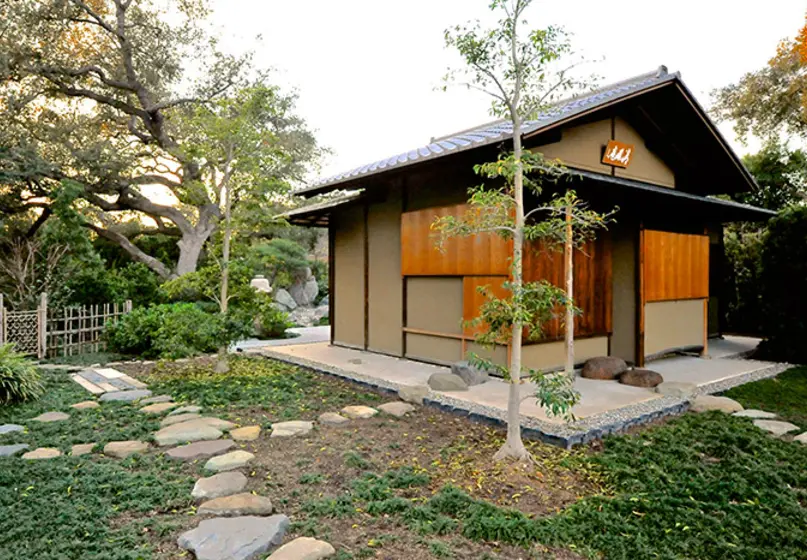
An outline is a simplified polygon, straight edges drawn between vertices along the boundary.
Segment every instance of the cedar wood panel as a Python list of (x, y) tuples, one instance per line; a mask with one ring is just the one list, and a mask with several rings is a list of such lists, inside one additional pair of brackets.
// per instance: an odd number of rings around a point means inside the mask
[(709, 239), (707, 235), (697, 235), (648, 230), (644, 230), (644, 302), (651, 302), (690, 299), (701, 299), (709, 297)]

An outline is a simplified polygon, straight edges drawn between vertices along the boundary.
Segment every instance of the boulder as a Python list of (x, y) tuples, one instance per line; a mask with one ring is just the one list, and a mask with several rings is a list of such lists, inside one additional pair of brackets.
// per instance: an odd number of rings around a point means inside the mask
[(438, 372), (431, 375), (428, 381), (428, 385), (432, 390), (439, 391), (468, 391), (468, 386), (462, 378), (456, 375), (449, 373)]
[(428, 395), (429, 391), (429, 387), (425, 385), (417, 385), (413, 386), (401, 386), (398, 391), (398, 395), (401, 400), (414, 404), (422, 405), (424, 400)]
[(777, 415), (773, 413), (755, 409), (747, 409), (736, 412), (731, 415), (738, 417), (743, 417), (755, 419), (773, 419), (777, 417)]
[(67, 414), (62, 412), (49, 412), (39, 415), (31, 420), (44, 423), (63, 421), (68, 419), (71, 417)]
[(258, 560), (264, 554), (281, 543), (290, 522), (286, 515), (276, 515), (268, 517), (249, 516), (226, 518), (213, 518), (202, 521), (197, 528), (182, 534), (177, 542), (181, 548), (193, 552), (197, 560)]
[(237, 471), (235, 472), (227, 472), (204, 478), (197, 480), (192, 491), (192, 497), (196, 499), (211, 499), (240, 493), (245, 487), (247, 483), (247, 479), (245, 475)]
[(236, 445), (233, 440), (214, 440), (212, 441), (201, 441), (173, 448), (165, 452), (166, 456), (172, 459), (187, 462), (203, 458), (207, 458), (224, 453)]
[(146, 414), (161, 414), (179, 406), (175, 403), (171, 402), (163, 402), (151, 404), (139, 409), (140, 412)]
[(49, 459), (58, 457), (62, 455), (61, 450), (54, 448), (39, 448), (32, 451), (30, 451), (22, 455), (22, 459), (28, 460), (32, 460)]
[(758, 419), (753, 422), (755, 426), (776, 436), (781, 436), (791, 432), (798, 431), (800, 428), (792, 423), (780, 421), (772, 420)]
[(416, 411), (415, 407), (411, 404), (399, 401), (387, 403), (378, 406), (378, 409), (388, 414), (398, 417), (403, 417), (407, 414)]
[(222, 472), (234, 470), (246, 466), (249, 462), (253, 460), (255, 456), (251, 453), (241, 450), (237, 450), (228, 453), (210, 458), (204, 465), (204, 470), (215, 472)]
[(732, 413), (741, 411), (744, 409), (742, 405), (736, 401), (726, 397), (707, 395), (700, 395), (692, 399), (690, 409), (693, 412), (703, 412), (715, 410), (731, 414)]
[(336, 552), (333, 546), (326, 542), (308, 537), (299, 537), (277, 549), (267, 560), (321, 560), (333, 556)]
[(307, 435), (312, 430), (314, 425), (313, 422), (307, 421), (290, 421), (286, 422), (280, 422), (272, 424), (272, 431), (270, 435), (271, 438), (282, 437), (287, 437), (303, 435)]
[(79, 410), (100, 408), (100, 404), (95, 401), (84, 401), (71, 405), (71, 408), (77, 409)]
[(329, 308), (326, 306), (320, 306), (315, 308), (309, 307), (304, 307), (300, 306), (289, 313), (289, 320), (296, 325), (307, 326), (313, 326), (321, 319), (328, 316), (329, 312)]
[(320, 302), (320, 306), (328, 307), (329, 305), (329, 295), (325, 295)]
[(108, 392), (101, 395), (100, 400), (103, 402), (115, 401), (120, 402), (131, 402), (150, 397), (153, 393), (149, 390), (145, 389), (138, 389), (136, 390), (129, 390)]
[(345, 406), (341, 411), (342, 415), (352, 419), (367, 419), (378, 414), (378, 410), (371, 407), (361, 405)]
[(451, 373), (463, 379), (468, 386), (478, 385), (486, 382), (489, 380), (489, 376), (488, 372), (473, 365), (467, 361), (460, 361), (451, 365)]
[(90, 443), (86, 444), (77, 444), (72, 446), (70, 455), (74, 457), (78, 457), (92, 453), (92, 452), (96, 445), (95, 443)]
[(123, 441), (111, 442), (106, 445), (103, 450), (104, 455), (111, 456), (122, 459), (134, 454), (141, 454), (148, 450), (149, 446), (148, 443), (140, 441), (133, 441)]
[(341, 425), (349, 422), (349, 419), (337, 413), (327, 412), (320, 415), (318, 419), (321, 424), (335, 426)]
[(289, 293), (299, 307), (308, 307), (314, 304), (319, 293), (319, 288), (316, 279), (312, 276), (306, 279), (296, 282), (289, 288)]
[(193, 420), (197, 420), (202, 418), (201, 414), (193, 413), (184, 413), (186, 414), (174, 415), (169, 415), (163, 419), (160, 423), (160, 427), (166, 427), (181, 423), (186, 422)]
[(29, 444), (14, 444), (12, 445), (6, 445), (0, 446), (0, 457), (5, 457), (12, 456), (20, 452), (29, 448)]
[(590, 379), (605, 380), (614, 380), (627, 371), (628, 367), (625, 361), (620, 358), (613, 356), (593, 357), (586, 361), (582, 369), (581, 377)]
[(634, 368), (622, 373), (619, 378), (619, 382), (623, 384), (637, 387), (652, 388), (657, 386), (663, 382), (663, 377), (657, 372), (648, 369)]
[(687, 399), (691, 397), (697, 389), (697, 385), (692, 383), (678, 382), (671, 382), (665, 381), (658, 385), (655, 389), (657, 393), (666, 396)]
[(249, 515), (270, 515), (274, 509), (271, 500), (265, 497), (259, 496), (249, 493), (241, 493), (228, 496), (216, 498), (212, 500), (205, 502), (199, 506), (197, 513), (203, 515), (212, 515), (226, 517)]
[(15, 424), (5, 424), (0, 426), (0, 435), (6, 434), (10, 433), (21, 432), (25, 430), (24, 426)]
[(205, 423), (198, 423), (200, 419), (184, 422), (163, 428), (154, 434), (154, 439), (158, 446), (168, 446), (205, 440), (214, 440), (218, 439), (224, 435), (222, 431)]
[(275, 293), (274, 297), (274, 301), (289, 310), (293, 310), (297, 308), (297, 304), (295, 300), (287, 290), (280, 288)]
[(254, 426), (248, 426), (230, 430), (230, 437), (236, 441), (253, 441), (257, 440), (261, 432), (261, 427), (256, 425)]

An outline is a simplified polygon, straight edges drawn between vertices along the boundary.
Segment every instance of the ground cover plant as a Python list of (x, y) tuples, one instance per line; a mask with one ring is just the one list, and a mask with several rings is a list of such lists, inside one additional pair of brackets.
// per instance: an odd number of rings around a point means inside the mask
[(797, 367), (789, 370), (773, 378), (744, 385), (729, 390), (725, 395), (740, 402), (746, 408), (762, 409), (770, 412), (774, 412), (782, 418), (797, 425), (803, 429), (807, 429), (807, 367)]

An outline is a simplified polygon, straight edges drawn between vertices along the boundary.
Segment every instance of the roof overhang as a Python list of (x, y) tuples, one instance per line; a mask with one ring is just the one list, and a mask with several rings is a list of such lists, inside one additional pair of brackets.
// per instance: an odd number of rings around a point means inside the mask
[(330, 217), (333, 212), (358, 203), (362, 199), (363, 191), (357, 191), (346, 195), (331, 199), (315, 204), (289, 211), (279, 216), (285, 219), (291, 224), (309, 227), (328, 227), (330, 223)]

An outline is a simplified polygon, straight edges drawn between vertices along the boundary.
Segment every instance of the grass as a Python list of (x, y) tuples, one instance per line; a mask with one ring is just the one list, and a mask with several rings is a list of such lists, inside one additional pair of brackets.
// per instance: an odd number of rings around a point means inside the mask
[(726, 393), (727, 396), (738, 401), (746, 408), (754, 408), (776, 413), (780, 417), (797, 425), (803, 429), (807, 429), (807, 367), (797, 367), (789, 370), (772, 379), (763, 380), (733, 388)]
[(46, 363), (81, 366), (90, 366), (96, 364), (106, 364), (112, 362), (128, 360), (133, 357), (112, 352), (95, 352), (93, 353), (86, 353), (69, 356), (56, 356), (43, 361)]

